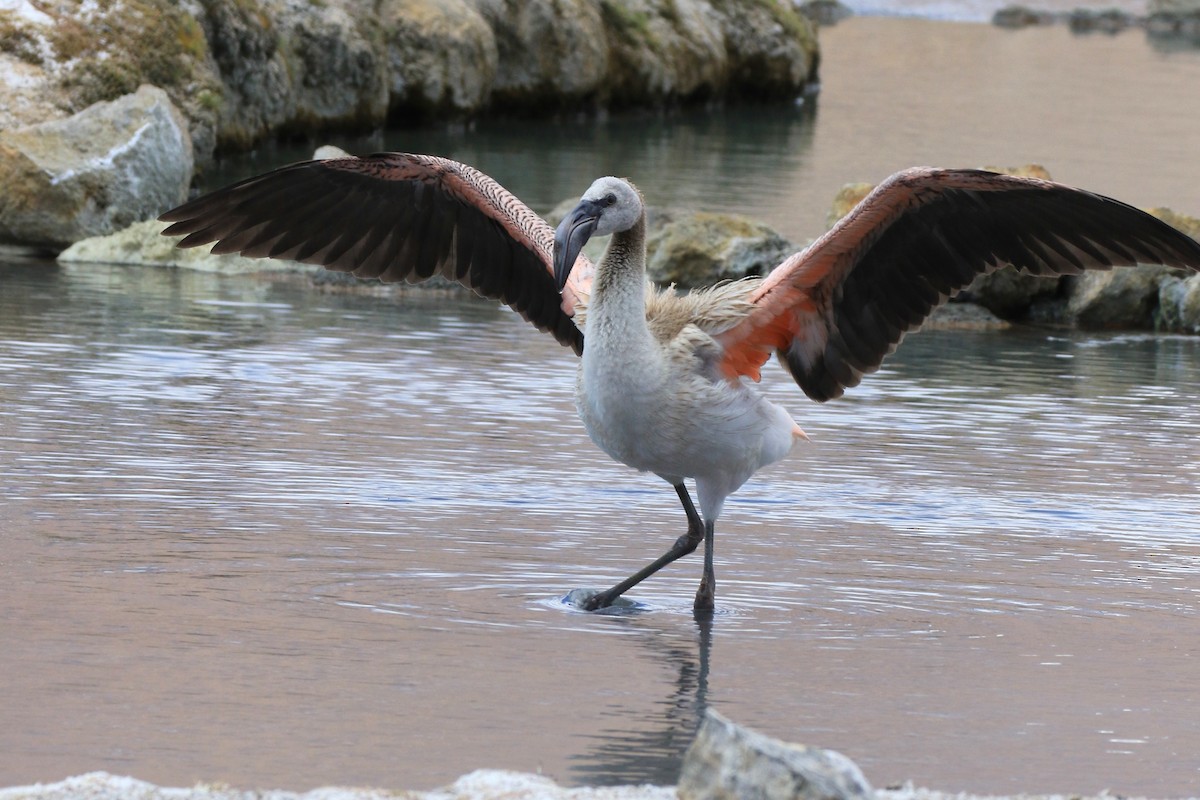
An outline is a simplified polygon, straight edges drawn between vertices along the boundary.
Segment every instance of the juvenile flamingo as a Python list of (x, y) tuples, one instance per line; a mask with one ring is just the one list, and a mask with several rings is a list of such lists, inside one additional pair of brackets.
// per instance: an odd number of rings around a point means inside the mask
[[(713, 528), (726, 498), (763, 467), (783, 458), (803, 433), (785, 410), (765, 399), (752, 384), (773, 352), (805, 393), (819, 403), (835, 398), (875, 369), (930, 312), (981, 274), (1009, 264), (1036, 275), (1059, 275), (1146, 262), (1200, 271), (1200, 242), (1120, 201), (1052, 182), (971, 170), (909, 169), (891, 176), (814, 244), (784, 260), (768, 275), (683, 294), (648, 286), (645, 274), (645, 207), (633, 184), (611, 176), (598, 179), (555, 230), (496, 182), (470, 166), (434, 156), (385, 153), (293, 164), (207, 194), (161, 215), (184, 248), (215, 242), (213, 252), (296, 260), (383, 281), (420, 281), (438, 273), (505, 304), (581, 356), (576, 393), (578, 410), (592, 441), (620, 463), (657, 474), (674, 486), (688, 519), (688, 529), (662, 556), (624, 581), (578, 601), (587, 610), (603, 609), (647, 577), (705, 543), (702, 579), (693, 604), (701, 611), (714, 608)], [(590, 236), (612, 234), (604, 258), (595, 266), (579, 252)], [(685, 478), (695, 479), (699, 512), (684, 484)]]

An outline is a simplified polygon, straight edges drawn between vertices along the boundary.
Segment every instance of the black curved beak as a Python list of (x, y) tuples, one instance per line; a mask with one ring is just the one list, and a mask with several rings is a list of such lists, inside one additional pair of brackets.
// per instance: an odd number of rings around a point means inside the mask
[(602, 208), (596, 201), (584, 200), (565, 216), (556, 229), (553, 255), (554, 269), (554, 277), (558, 291), (561, 292), (566, 283), (578, 256), (596, 228)]

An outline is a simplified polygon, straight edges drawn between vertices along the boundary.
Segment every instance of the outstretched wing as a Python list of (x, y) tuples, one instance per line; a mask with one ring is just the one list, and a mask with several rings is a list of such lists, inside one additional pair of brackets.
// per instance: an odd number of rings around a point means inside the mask
[(806, 394), (818, 402), (836, 398), (877, 368), (908, 331), (921, 325), (931, 311), (978, 276), (1010, 264), (1027, 273), (1042, 275), (1076, 274), (1084, 270), (1148, 263), (1200, 270), (1200, 243), (1148, 214), (1113, 199), (1047, 181), (1002, 175), (984, 171), (917, 168), (897, 173), (875, 189), (855, 209), (807, 249), (788, 258), (771, 273), (751, 298), (756, 308), (734, 328), (717, 337), (724, 348), (722, 367), (727, 375), (757, 377), (761, 366), (774, 350)]
[[(582, 284), (568, 284), (560, 295), (554, 284), (552, 266), (553, 228), (490, 177), (467, 165), (438, 157), (397, 153), (382, 153), (360, 158), (352, 157), (295, 163), (209, 193), (163, 214), (160, 219), (171, 223), (163, 235), (184, 236), (179, 246), (190, 247), (216, 242), (212, 252), (300, 261), (387, 282), (420, 282), (437, 273), (466, 286), (485, 297), (499, 300), (576, 352), (582, 353), (583, 335), (571, 318)], [(576, 265), (581, 281), (591, 274), (590, 263)]]

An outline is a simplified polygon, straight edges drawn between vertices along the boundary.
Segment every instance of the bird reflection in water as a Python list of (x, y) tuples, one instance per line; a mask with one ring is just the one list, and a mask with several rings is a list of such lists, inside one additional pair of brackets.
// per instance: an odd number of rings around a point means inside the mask
[(616, 712), (621, 719), (636, 720), (636, 724), (597, 731), (586, 751), (573, 757), (570, 769), (572, 782), (581, 785), (634, 785), (638, 784), (673, 785), (677, 783), (684, 754), (691, 743), (707, 709), (710, 661), (715, 614), (711, 611), (695, 610), (691, 641), (671, 630), (649, 627), (667, 619), (674, 621), (677, 617), (660, 617), (638, 614), (629, 616), (630, 625), (644, 626), (638, 638), (645, 646), (647, 654), (654, 662), (678, 670), (671, 694), (644, 710)]

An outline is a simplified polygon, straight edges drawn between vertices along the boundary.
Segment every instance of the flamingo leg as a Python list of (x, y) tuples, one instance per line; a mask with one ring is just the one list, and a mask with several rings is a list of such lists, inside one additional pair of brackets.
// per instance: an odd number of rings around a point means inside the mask
[[(711, 524), (706, 525), (697, 511), (684, 483), (673, 486), (680, 499), (688, 519), (688, 532), (677, 539), (668, 551), (653, 562), (618, 584), (589, 598), (581, 604), (584, 610), (592, 611), (608, 607), (621, 595), (672, 562), (695, 551), (703, 539), (707, 538), (711, 542)], [(710, 555), (711, 543), (706, 553), (706, 569), (711, 570)], [(708, 608), (712, 608), (712, 599), (710, 591)], [(715, 586), (715, 581), (709, 581), (709, 587)], [(700, 602), (698, 593), (696, 603)]]
[(714, 538), (715, 523), (711, 519), (704, 523), (705, 530), (704, 535), (705, 548), (704, 555), (704, 566), (702, 579), (694, 600), (694, 611), (713, 611), (715, 606), (715, 573), (713, 561)]

